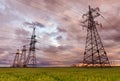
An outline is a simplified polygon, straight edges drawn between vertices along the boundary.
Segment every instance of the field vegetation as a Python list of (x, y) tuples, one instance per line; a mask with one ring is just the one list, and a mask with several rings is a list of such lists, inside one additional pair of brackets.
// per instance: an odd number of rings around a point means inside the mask
[(0, 68), (0, 81), (120, 81), (120, 67), (114, 67), (112, 68)]

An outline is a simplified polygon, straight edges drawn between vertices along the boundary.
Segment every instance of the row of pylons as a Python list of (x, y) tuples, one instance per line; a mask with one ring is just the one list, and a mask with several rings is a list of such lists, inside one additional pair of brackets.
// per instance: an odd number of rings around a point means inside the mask
[[(105, 66), (109, 67), (108, 66), (110, 67), (111, 66), (109, 60), (107, 56), (107, 54), (105, 50), (99, 34), (97, 30), (96, 26), (101, 26), (101, 24), (100, 24), (96, 21), (95, 20), (96, 16), (97, 17), (102, 15), (98, 12), (100, 11), (99, 8), (96, 8), (94, 9), (89, 6), (89, 10), (85, 15), (84, 13), (83, 18), (87, 18), (82, 22), (83, 24), (83, 26), (87, 28), (87, 34), (85, 48), (84, 56), (83, 61), (83, 67), (92, 67), (90, 66), (97, 67), (95, 66), (100, 67), (107, 67)], [(35, 37), (36, 37), (35, 32), (35, 26), (33, 29), (33, 35), (32, 33), (30, 44), (28, 55), (26, 55), (26, 46), (23, 46), (23, 49), (20, 51), (22, 51), (20, 54), (19, 50), (17, 50), (14, 61), (13, 66), (14, 67), (29, 67), (27, 66), (32, 65), (32, 67), (36, 67), (36, 62), (35, 47), (36, 40)]]
[(18, 48), (16, 53), (15, 56), (13, 63), (13, 67), (24, 67), (24, 66), (26, 59), (26, 52), (27, 50), (25, 45), (24, 44), (22, 51), (21, 49), (21, 54), (19, 49)]
[(27, 49), (25, 45), (23, 46), (22, 50), (17, 49), (17, 51), (15, 55), (15, 56), (12, 67), (36, 67), (36, 60), (35, 49), (35, 45), (37, 41), (36, 42), (35, 28), (34, 26), (32, 36), (31, 35), (31, 40), (29, 46), (30, 44), (28, 51), (28, 55), (27, 53)]

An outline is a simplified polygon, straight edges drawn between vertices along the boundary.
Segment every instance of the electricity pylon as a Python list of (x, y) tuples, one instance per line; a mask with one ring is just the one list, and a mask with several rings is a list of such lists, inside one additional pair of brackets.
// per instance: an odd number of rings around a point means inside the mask
[(25, 67), (29, 66), (29, 65), (33, 67), (36, 67), (36, 52), (35, 48), (36, 50), (35, 45), (37, 41), (36, 40), (35, 30), (35, 26), (33, 24), (33, 32), (31, 38), (29, 50), (29, 52), (25, 63), (24, 66)]
[(26, 25), (29, 25), (33, 27), (33, 32), (31, 38), (30, 44), (29, 51), (28, 55), (24, 64), (24, 67), (30, 67), (28, 66), (32, 67), (36, 67), (37, 63), (36, 58), (36, 42), (37, 42), (35, 33), (36, 27), (44, 27), (44, 25), (38, 22), (34, 22), (30, 23), (28, 22), (23, 23)]
[(23, 52), (20, 54), (20, 56), (19, 63), (20, 67), (24, 67), (24, 64), (26, 60), (26, 52), (27, 50), (25, 45), (24, 45), (21, 51)]
[[(105, 50), (102, 42), (96, 27), (98, 25), (102, 26), (100, 25), (102, 24), (98, 24), (98, 22), (94, 20), (96, 17), (100, 16), (99, 12), (99, 8), (96, 8), (94, 9), (89, 6), (89, 10), (88, 13), (84, 14), (83, 17), (83, 18), (87, 17), (86, 18), (82, 23), (84, 23), (84, 26), (85, 27), (87, 28), (87, 33), (86, 42), (84, 56), (83, 63), (83, 67), (91, 67), (89, 66), (95, 67), (97, 66), (98, 67), (111, 66)], [(86, 24), (87, 22), (87, 25), (85, 25)]]
[(19, 67), (19, 57), (20, 53), (18, 48), (13, 62), (13, 66), (11, 67)]

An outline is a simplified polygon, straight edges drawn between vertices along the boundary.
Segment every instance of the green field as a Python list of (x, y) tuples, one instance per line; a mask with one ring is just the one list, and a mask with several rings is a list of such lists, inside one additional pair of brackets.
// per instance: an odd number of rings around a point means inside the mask
[(0, 81), (120, 81), (120, 67), (115, 67), (113, 68), (0, 68)]

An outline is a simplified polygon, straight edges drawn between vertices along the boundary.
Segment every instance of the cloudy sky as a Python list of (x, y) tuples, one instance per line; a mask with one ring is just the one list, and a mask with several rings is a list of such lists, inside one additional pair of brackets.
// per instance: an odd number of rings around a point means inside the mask
[(120, 20), (120, 1), (118, 0), (0, 0), (0, 66), (5, 65), (12, 65), (15, 54), (17, 48), (21, 49), (23, 45), (27, 45), (27, 49), (29, 47), (30, 37), (32, 33), (32, 27), (23, 23), (28, 22), (39, 22), (44, 27), (37, 27), (36, 30), (38, 44), (37, 42), (36, 46), (37, 50), (36, 51), (37, 59), (37, 63), (41, 66), (68, 66), (81, 62), (83, 58), (84, 49), (85, 47), (86, 29), (81, 26), (82, 16), (84, 14), (88, 12), (88, 5), (90, 5), (94, 8), (99, 7), (101, 13), (104, 17), (105, 18), (100, 17), (96, 18), (96, 20), (100, 21), (98, 22), (103, 24), (103, 28), (97, 27), (103, 43), (107, 52), (108, 58), (109, 56), (110, 61), (119, 63), (120, 57), (120, 24), (119, 26)]

